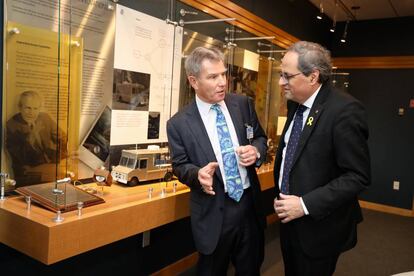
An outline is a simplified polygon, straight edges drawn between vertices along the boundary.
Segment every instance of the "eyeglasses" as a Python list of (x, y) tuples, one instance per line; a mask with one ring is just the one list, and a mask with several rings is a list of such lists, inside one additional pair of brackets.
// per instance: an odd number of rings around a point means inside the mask
[(303, 74), (300, 72), (295, 74), (291, 74), (291, 75), (284, 72), (280, 72), (280, 78), (282, 78), (284, 82), (289, 83), (290, 79), (291, 79), (300, 74)]

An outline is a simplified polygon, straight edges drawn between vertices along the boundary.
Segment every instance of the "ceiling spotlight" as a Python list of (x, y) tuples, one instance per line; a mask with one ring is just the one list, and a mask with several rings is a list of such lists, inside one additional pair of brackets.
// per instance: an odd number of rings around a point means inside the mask
[(332, 27), (330, 28), (330, 32), (334, 33), (336, 28), (336, 21), (337, 11), (337, 7), (338, 5), (337, 0), (335, 0), (335, 6), (333, 20)]
[(323, 4), (321, 0), (319, 7), (320, 8), (319, 10), (319, 14), (315, 17), (319, 20), (321, 20), (323, 17), (324, 10), (323, 9)]
[(330, 30), (330, 32), (334, 33), (335, 31), (335, 27), (331, 27)]
[(340, 41), (343, 43), (347, 42), (346, 41), (347, 34), (348, 30), (348, 27), (350, 22), (348, 19), (345, 25), (344, 32)]
[(333, 21), (333, 24), (331, 28), (330, 27), (330, 32), (334, 33), (336, 28), (336, 21)]

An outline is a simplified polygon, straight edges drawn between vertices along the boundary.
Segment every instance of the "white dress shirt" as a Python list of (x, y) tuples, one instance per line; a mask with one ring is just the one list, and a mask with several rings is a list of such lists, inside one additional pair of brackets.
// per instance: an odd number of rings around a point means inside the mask
[[(226, 185), (226, 180), (224, 172), (224, 168), (220, 146), (217, 132), (216, 123), (216, 112), (211, 109), (212, 104), (202, 101), (196, 94), (196, 103), (206, 130), (215, 155), (217, 161), (219, 165), (220, 170), (224, 183)], [(216, 103), (219, 104), (226, 120), (227, 126), (228, 126), (232, 142), (234, 149), (239, 148), (239, 143), (235, 129), (231, 117), (224, 101)], [(235, 153), (238, 164), (240, 175), (244, 189), (250, 187), (250, 183), (247, 175), (247, 171), (245, 167), (239, 164), (239, 156)], [(224, 185), (225, 192), (227, 192), (227, 187)]]
[[(280, 190), (283, 176), (284, 160), (286, 152), (287, 147), (292, 129), (295, 116), (290, 123), (289, 127), (285, 134), (284, 139), (285, 146), (282, 153), (282, 161), (279, 174), (279, 180), (278, 182), (279, 188)], [(316, 91), (302, 104), (306, 107), (307, 107), (303, 114), (302, 130), (305, 125), (306, 121), (314, 102), (316, 97), (319, 92), (321, 85), (320, 85)], [(309, 213), (301, 197), (300, 196), (300, 200), (303, 208), (306, 215), (310, 214)]]

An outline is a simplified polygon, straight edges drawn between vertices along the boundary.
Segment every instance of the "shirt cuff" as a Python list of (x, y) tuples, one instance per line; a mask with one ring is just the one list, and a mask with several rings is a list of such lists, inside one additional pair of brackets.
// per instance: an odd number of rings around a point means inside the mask
[(256, 148), (256, 157), (255, 167), (260, 167), (262, 163), (261, 156), (261, 155), (258, 149), (257, 148), (258, 147), (254, 147)]
[(300, 201), (305, 214), (305, 215), (309, 215), (309, 213), (306, 207), (302, 198), (303, 197), (300, 197)]

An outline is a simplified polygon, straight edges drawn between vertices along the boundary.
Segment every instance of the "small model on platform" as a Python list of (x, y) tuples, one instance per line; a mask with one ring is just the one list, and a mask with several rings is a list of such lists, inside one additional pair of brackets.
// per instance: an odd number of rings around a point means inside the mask
[(97, 185), (101, 187), (101, 194), (103, 197), (104, 193), (104, 187), (107, 186), (111, 186), (112, 184), (112, 176), (108, 170), (103, 166), (94, 171), (94, 174), (93, 179), (96, 183)]
[(125, 184), (131, 186), (137, 186), (140, 182), (161, 179), (165, 181), (170, 181), (173, 176), (170, 161), (168, 148), (160, 148), (157, 146), (149, 146), (148, 149), (122, 150), (121, 158), (118, 166), (114, 167), (112, 171), (112, 178), (119, 183)]

